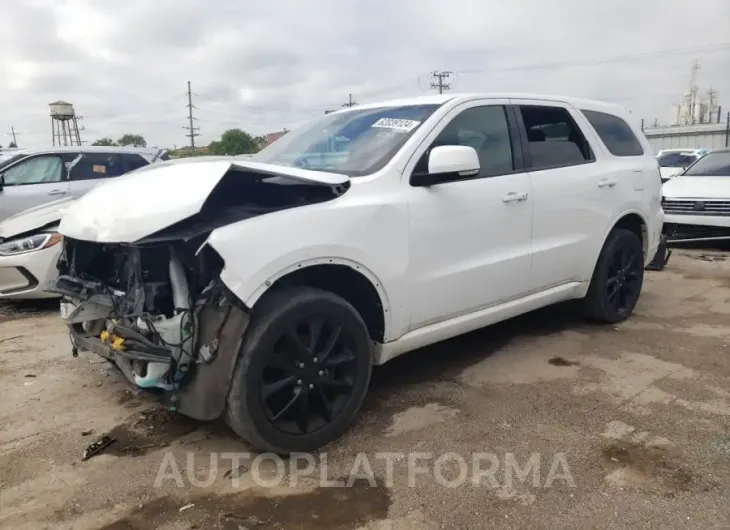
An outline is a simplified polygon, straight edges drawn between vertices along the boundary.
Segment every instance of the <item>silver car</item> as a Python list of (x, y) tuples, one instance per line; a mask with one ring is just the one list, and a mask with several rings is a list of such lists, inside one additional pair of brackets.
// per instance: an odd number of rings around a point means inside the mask
[(25, 210), (65, 197), (73, 197), (78, 198), (106, 179), (116, 177), (154, 162), (168, 158), (166, 150), (124, 147), (85, 147), (63, 147), (40, 150), (24, 150), (0, 161), (0, 221)]

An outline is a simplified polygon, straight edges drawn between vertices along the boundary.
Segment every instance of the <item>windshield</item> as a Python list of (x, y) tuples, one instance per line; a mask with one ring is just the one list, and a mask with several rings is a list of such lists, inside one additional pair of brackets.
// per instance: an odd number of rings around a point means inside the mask
[(0, 170), (18, 160), (28, 155), (25, 154), (17, 154), (13, 155), (0, 155)]
[(717, 151), (708, 153), (701, 158), (693, 165), (689, 169), (683, 173), (683, 176), (721, 176), (730, 177), (730, 151)]
[(436, 105), (412, 105), (408, 106), (350, 110), (346, 112), (329, 114), (286, 134), (255, 155), (252, 160), (256, 162), (340, 173), (350, 176), (359, 176), (371, 174), (385, 166), (419, 127), (440, 106)]
[(698, 157), (696, 155), (689, 153), (667, 153), (658, 157), (658, 162), (661, 167), (670, 167), (674, 168), (678, 167), (683, 168), (687, 167), (696, 161)]

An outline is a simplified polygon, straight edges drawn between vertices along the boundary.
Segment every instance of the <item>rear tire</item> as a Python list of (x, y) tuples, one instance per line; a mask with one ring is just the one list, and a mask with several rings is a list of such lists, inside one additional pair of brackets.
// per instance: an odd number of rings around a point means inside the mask
[(372, 369), (372, 343), (363, 319), (350, 303), (327, 291), (305, 287), (297, 287), (266, 295), (255, 308), (240, 351), (227, 402), (226, 420), (231, 429), (259, 450), (281, 454), (313, 451), (340, 437), (346, 430), (359, 410), (367, 391)]
[(614, 229), (609, 235), (601, 251), (593, 274), (588, 292), (583, 301), (584, 315), (594, 320), (605, 323), (616, 323), (627, 319), (632, 313), (638, 300), (643, 283), (644, 264), (643, 247), (641, 242), (633, 232), (623, 229)]

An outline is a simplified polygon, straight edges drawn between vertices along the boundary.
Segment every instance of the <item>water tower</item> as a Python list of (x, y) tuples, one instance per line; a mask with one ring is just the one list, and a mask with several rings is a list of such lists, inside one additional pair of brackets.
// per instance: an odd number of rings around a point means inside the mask
[(77, 118), (72, 104), (61, 100), (49, 104), (52, 123), (52, 132), (53, 146), (81, 146), (81, 141)]

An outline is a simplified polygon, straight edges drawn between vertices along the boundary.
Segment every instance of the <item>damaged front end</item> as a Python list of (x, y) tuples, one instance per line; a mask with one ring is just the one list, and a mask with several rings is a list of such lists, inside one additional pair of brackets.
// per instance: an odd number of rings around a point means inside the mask
[(90, 350), (116, 363), (129, 381), (141, 388), (162, 390), (172, 406), (187, 416), (204, 420), (217, 418), (224, 408), (229, 379), (248, 319), (247, 310), (218, 279), (224, 262), (211, 247), (204, 244), (198, 253), (194, 252), (193, 242), (178, 241), (141, 245), (91, 243), (67, 238), (58, 266), (61, 275), (48, 289), (62, 295), (61, 312), (68, 326), (74, 351)]
[(59, 277), (45, 289), (62, 295), (62, 315), (69, 327), (73, 350), (90, 350), (116, 363), (130, 381), (142, 388), (162, 390), (172, 406), (189, 417), (204, 420), (216, 419), (223, 412), (232, 375), (248, 321), (249, 309), (222, 283), (220, 276), (225, 264), (219, 254), (207, 243), (209, 235), (218, 228), (277, 211), (334, 200), (349, 189), (347, 177), (309, 172), (294, 168), (282, 168), (282, 172), (261, 164), (206, 162), (150, 169), (145, 174), (126, 177), (99, 187), (80, 199), (64, 216), (60, 229), (64, 236), (64, 248), (58, 262)]

